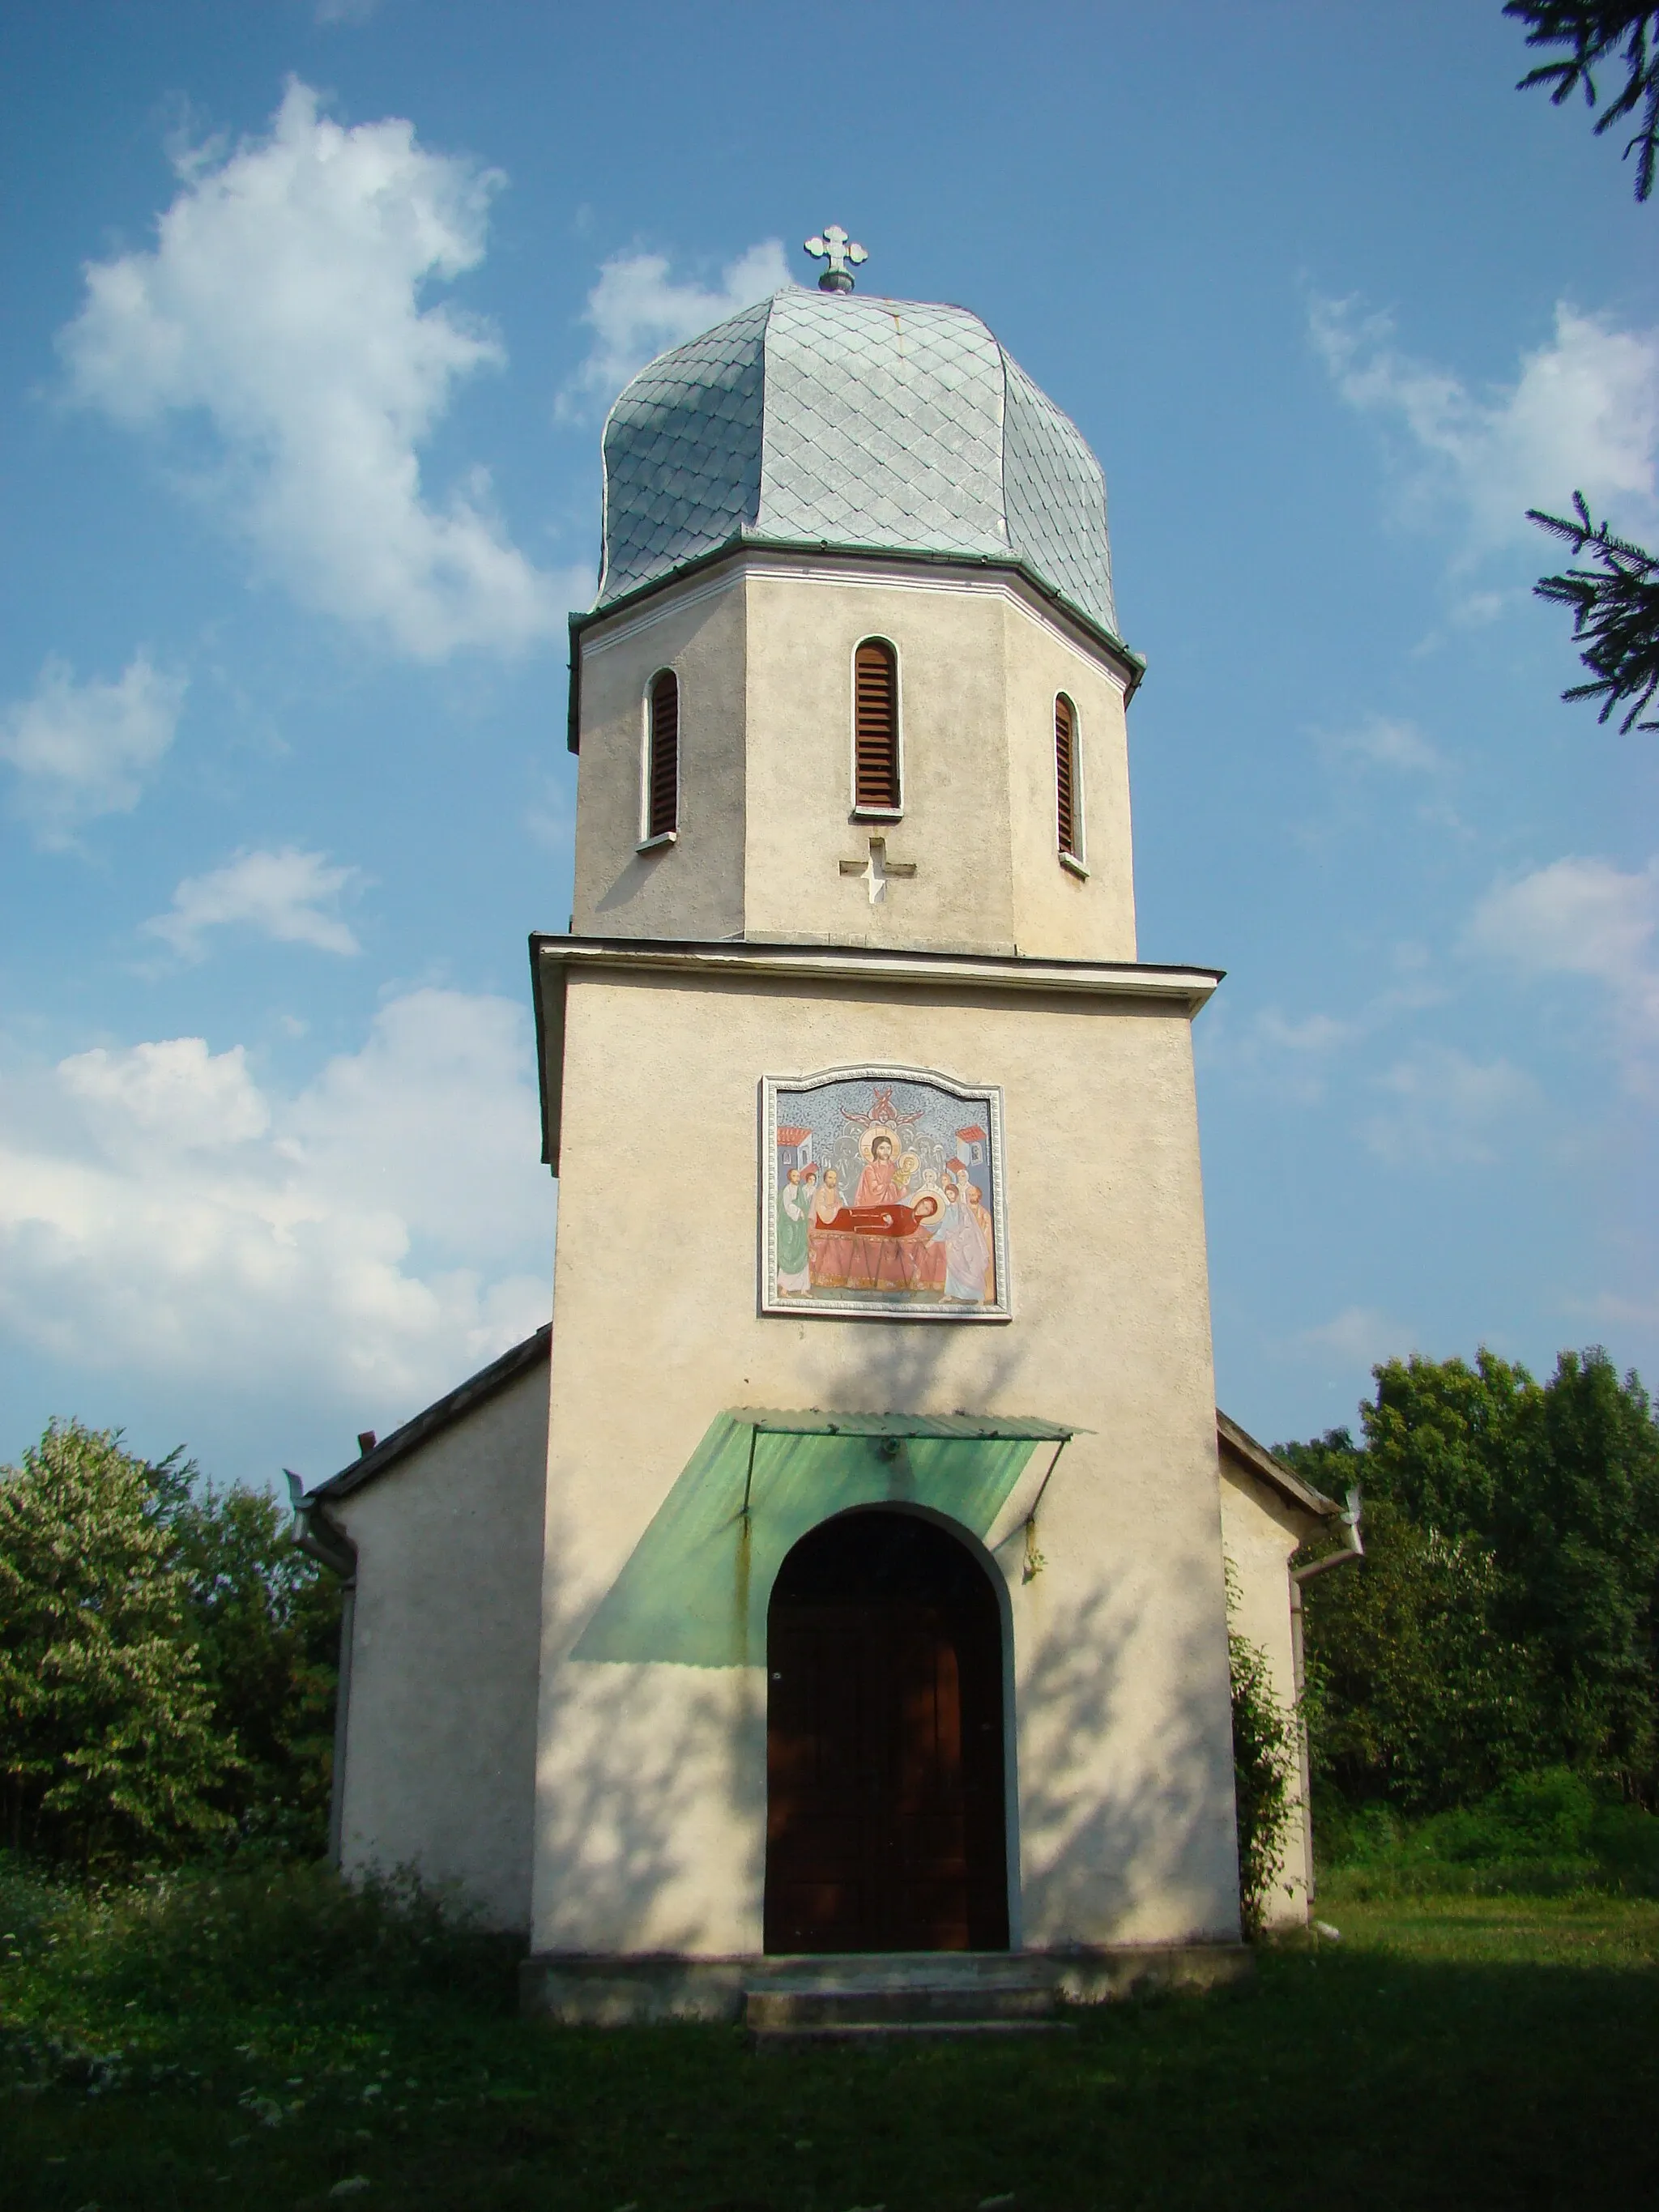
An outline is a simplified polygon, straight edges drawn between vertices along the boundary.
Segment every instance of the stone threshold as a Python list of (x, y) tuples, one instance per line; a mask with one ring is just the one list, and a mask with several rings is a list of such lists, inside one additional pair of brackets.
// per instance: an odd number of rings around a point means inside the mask
[(995, 1953), (924, 1953), (694, 1957), (674, 1954), (532, 1954), (520, 1966), (520, 2004), (523, 2013), (564, 2025), (618, 2027), (680, 2021), (749, 2024), (755, 2028), (868, 2028), (878, 2023), (959, 2032), (975, 2021), (982, 2033), (990, 2022), (1042, 2021), (1055, 2006), (1110, 2002), (1152, 1989), (1200, 1992), (1238, 1981), (1254, 1972), (1254, 1955), (1242, 1942), (1218, 1941)]

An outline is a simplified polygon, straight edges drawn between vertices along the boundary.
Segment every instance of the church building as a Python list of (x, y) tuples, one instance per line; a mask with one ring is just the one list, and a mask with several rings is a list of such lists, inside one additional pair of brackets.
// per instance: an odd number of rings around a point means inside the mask
[[(1156, 1978), (1205, 1983), (1237, 1970), (1241, 1953), (1228, 1664), (1229, 1604), (1290, 1702), (1300, 1658), (1291, 1553), (1339, 1511), (1216, 1410), (1191, 1029), (1220, 975), (1137, 957), (1126, 712), (1144, 669), (1118, 634), (1102, 470), (1079, 431), (969, 311), (855, 293), (860, 250), (833, 228), (807, 247), (829, 264), (816, 290), (786, 289), (652, 362), (623, 392), (605, 423), (603, 562), (593, 608), (571, 621), (568, 745), (579, 757), (574, 911), (568, 929), (530, 940), (545, 1146), (560, 1200), (551, 1323), (297, 1502), (303, 1540), (348, 1577), (334, 1824), (346, 1872), (410, 1867), (527, 1944), (526, 2004), (568, 2021), (738, 2017), (847, 2021), (860, 1994), (976, 2022)], [(1305, 1778), (1270, 1917), (1307, 1916)]]

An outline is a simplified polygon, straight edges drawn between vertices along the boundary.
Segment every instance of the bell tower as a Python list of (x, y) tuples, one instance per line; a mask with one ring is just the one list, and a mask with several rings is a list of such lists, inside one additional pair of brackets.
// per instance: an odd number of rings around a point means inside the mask
[(852, 293), (852, 244), (833, 229), (810, 244), (831, 261), (819, 291), (785, 290), (664, 356), (637, 376), (617, 401), (605, 430), (605, 560), (594, 610), (573, 620), (570, 744), (580, 752), (574, 927), (577, 934), (904, 946), (917, 950), (1133, 961), (1135, 946), (1125, 708), (1142, 668), (1115, 634), (1103, 479), (1088, 446), (975, 317), (957, 307), (862, 298)]
[(561, 1178), (551, 1352), (533, 1885), (532, 1997), (565, 2019), (732, 2014), (748, 1978), (797, 1953), (1013, 1952), (1067, 1987), (1105, 1988), (1125, 1946), (1236, 1953), (1238, 1932), (1226, 1626), (1205, 1237), (1190, 1030), (1218, 975), (1137, 962), (1125, 713), (1143, 669), (1117, 633), (1102, 469), (1078, 429), (966, 309), (856, 294), (863, 250), (833, 226), (807, 245), (828, 265), (816, 291), (788, 288), (651, 363), (618, 398), (605, 428), (604, 558), (594, 607), (572, 621), (569, 744), (580, 757), (572, 928), (532, 939), (547, 1161)]

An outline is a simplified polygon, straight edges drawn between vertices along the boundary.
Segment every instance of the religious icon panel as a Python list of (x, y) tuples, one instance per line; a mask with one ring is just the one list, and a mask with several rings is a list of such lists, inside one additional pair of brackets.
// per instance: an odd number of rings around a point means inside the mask
[(962, 1085), (935, 1072), (872, 1066), (829, 1070), (815, 1075), (764, 1079), (762, 1176), (762, 1309), (768, 1312), (942, 1320), (1003, 1320), (1010, 1315), (1000, 1090)]

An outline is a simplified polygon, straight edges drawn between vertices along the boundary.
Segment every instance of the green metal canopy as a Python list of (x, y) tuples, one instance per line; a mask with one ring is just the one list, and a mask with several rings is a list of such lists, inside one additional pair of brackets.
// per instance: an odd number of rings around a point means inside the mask
[(709, 1668), (764, 1664), (767, 1609), (775, 1575), (793, 1545), (823, 1520), (856, 1506), (890, 1504), (930, 1508), (984, 1539), (1039, 1445), (1050, 1442), (1060, 1450), (1076, 1431), (1050, 1421), (1020, 1417), (732, 1410), (717, 1415), (574, 1648), (574, 1659), (601, 1662), (656, 1661)]

